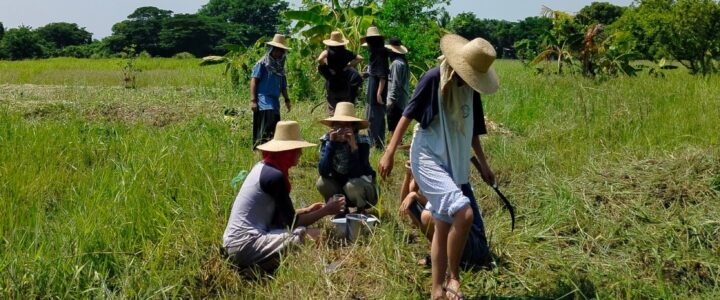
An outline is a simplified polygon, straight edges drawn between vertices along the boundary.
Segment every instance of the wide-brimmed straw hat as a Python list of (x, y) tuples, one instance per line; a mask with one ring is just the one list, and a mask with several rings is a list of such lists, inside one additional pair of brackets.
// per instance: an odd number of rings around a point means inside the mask
[(258, 150), (273, 152), (278, 152), (309, 147), (317, 146), (316, 144), (310, 143), (302, 139), (300, 135), (300, 125), (295, 121), (279, 121), (276, 126), (276, 130), (273, 139), (256, 147)]
[(285, 36), (281, 34), (275, 34), (272, 40), (273, 41), (266, 42), (267, 45), (269, 45), (287, 50), (290, 50), (291, 48), (287, 46)]
[(458, 35), (452, 34), (446, 34), (440, 41), (441, 50), (447, 61), (453, 69), (470, 87), (479, 92), (485, 94), (490, 94), (495, 92), (499, 87), (499, 81), (496, 73), (492, 67), (493, 62), (496, 58), (496, 52), (493, 46), (487, 40), (480, 38), (476, 38), (470, 41)]
[(333, 31), (331, 34), (329, 39), (327, 39), (323, 40), (323, 43), (328, 46), (343, 46), (349, 43), (350, 42), (346, 39), (345, 39), (341, 32), (337, 31)]
[(399, 38), (391, 38), (388, 45), (385, 45), (385, 47), (395, 53), (404, 55), (408, 53), (408, 49), (404, 46), (402, 44)]
[(378, 28), (376, 26), (372, 26), (368, 28), (365, 36), (361, 37), (360, 41), (363, 42), (365, 42), (366, 38), (371, 37), (382, 37), (382, 36), (379, 32)]
[(347, 102), (340, 102), (336, 104), (335, 111), (333, 117), (327, 118), (320, 121), (323, 125), (332, 126), (333, 122), (354, 122), (358, 123), (358, 129), (363, 129), (368, 128), (369, 123), (367, 120), (355, 117), (355, 108), (353, 103)]

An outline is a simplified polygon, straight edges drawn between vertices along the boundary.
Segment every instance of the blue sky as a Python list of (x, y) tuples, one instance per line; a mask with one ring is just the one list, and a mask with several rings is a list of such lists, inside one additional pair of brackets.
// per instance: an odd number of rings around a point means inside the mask
[[(76, 23), (93, 34), (93, 38), (99, 39), (111, 34), (112, 25), (123, 20), (137, 8), (144, 6), (153, 6), (163, 9), (171, 10), (176, 13), (195, 13), (202, 5), (207, 4), (207, 0), (59, 0), (0, 0), (0, 20), (4, 25), (6, 29), (26, 25), (35, 28), (53, 22), (65, 22)], [(526, 17), (539, 15), (542, 6), (547, 6), (553, 9), (571, 12), (576, 12), (586, 5), (590, 4), (593, 0), (453, 0), (451, 4), (447, 9), (453, 16), (461, 12), (467, 11), (475, 13), (479, 18), (500, 19), (515, 21)], [(631, 4), (633, 0), (606, 0), (611, 3), (624, 6)], [(301, 0), (288, 0), (293, 5), (297, 5)]]

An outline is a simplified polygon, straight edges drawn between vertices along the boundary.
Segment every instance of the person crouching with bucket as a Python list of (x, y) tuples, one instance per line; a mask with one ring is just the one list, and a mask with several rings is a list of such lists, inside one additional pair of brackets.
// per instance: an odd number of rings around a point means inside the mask
[(306, 236), (316, 241), (320, 235), (319, 229), (306, 229), (305, 226), (309, 226), (324, 217), (339, 213), (344, 205), (344, 200), (331, 200), (326, 203), (315, 203), (305, 208), (295, 210), (290, 196), (291, 186), (288, 175), (290, 169), (298, 164), (303, 148), (316, 146), (301, 139), (299, 124), (294, 121), (282, 121), (277, 124), (276, 132), (272, 140), (256, 147), (262, 154), (263, 159), (254, 166), (246, 178), (234, 202), (223, 237), (223, 247), (231, 263), (241, 270), (259, 267), (260, 271), (271, 273), (279, 266), (281, 250), (302, 242)]

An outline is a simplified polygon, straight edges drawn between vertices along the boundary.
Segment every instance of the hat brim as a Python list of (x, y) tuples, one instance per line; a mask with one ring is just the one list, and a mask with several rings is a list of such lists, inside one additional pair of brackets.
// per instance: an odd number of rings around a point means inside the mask
[(365, 129), (369, 127), (369, 122), (366, 120), (358, 118), (347, 116), (338, 116), (336, 117), (331, 117), (320, 121), (320, 124), (321, 123), (327, 126), (332, 126), (333, 121), (334, 122), (350, 122), (359, 123), (358, 129)]
[(256, 149), (264, 151), (273, 152), (279, 152), (316, 146), (316, 144), (311, 143), (304, 141), (284, 141), (273, 140), (257, 146)]
[(400, 46), (389, 45), (385, 45), (385, 47), (395, 53), (399, 54), (403, 54), (403, 55), (408, 53), (408, 49), (404, 46), (400, 45)]
[(271, 46), (281, 48), (286, 50), (290, 50), (293, 48), (288, 47), (285, 45), (278, 43), (274, 42), (270, 41), (272, 42), (266, 42), (266, 44)]
[(325, 39), (327, 40), (323, 40), (323, 44), (324, 44), (328, 46), (343, 46), (348, 44), (349, 42), (349, 40), (345, 39), (344, 38), (342, 42), (340, 42), (330, 39)]
[(441, 50), (446, 60), (457, 74), (471, 87), (475, 90), (483, 94), (491, 94), (496, 92), (499, 87), (499, 80), (492, 66), (488, 68), (487, 72), (483, 73), (474, 70), (470, 64), (464, 59), (460, 52), (463, 46), (470, 41), (457, 35), (448, 34), (443, 37), (440, 42)]

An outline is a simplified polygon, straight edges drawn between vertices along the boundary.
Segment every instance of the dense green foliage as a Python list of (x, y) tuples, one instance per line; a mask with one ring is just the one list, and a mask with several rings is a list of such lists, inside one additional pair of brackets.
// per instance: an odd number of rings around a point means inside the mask
[(9, 29), (4, 35), (2, 40), (0, 42), (0, 58), (6, 57), (11, 60), (19, 60), (29, 58), (34, 58), (43, 57), (44, 53), (41, 42), (36, 33), (33, 32), (30, 27), (21, 26), (21, 27)]
[[(381, 225), (375, 235), (351, 246), (344, 246), (331, 235), (321, 246), (306, 245), (286, 257), (279, 272), (271, 279), (249, 281), (240, 277), (217, 252), (236, 190), (229, 182), (242, 170), (249, 170), (259, 157), (252, 152), (247, 87), (239, 91), (228, 88), (218, 66), (198, 67), (196, 60), (138, 58), (138, 89), (121, 89), (119, 67), (123, 60), (60, 59), (0, 63), (0, 225), (0, 298), (94, 298), (419, 299), (428, 298), (431, 272), (415, 262), (428, 253), (428, 245), (397, 212), (401, 168), (397, 168), (389, 180), (381, 182)], [(471, 177), (495, 255), (493, 270), (462, 272), (463, 288), (468, 296), (498, 298), (571, 298), (716, 299), (720, 294), (720, 143), (716, 130), (720, 112), (720, 77), (694, 78), (682, 70), (670, 70), (664, 78), (649, 76), (611, 78), (601, 84), (579, 76), (533, 76), (517, 61), (500, 60), (494, 64), (502, 82), (498, 93), (483, 97), (485, 111), (492, 125), (482, 144), (500, 185), (519, 213), (516, 231), (510, 232), (510, 220), (499, 202), (475, 172)], [(307, 149), (299, 166), (290, 172), (296, 204), (322, 201), (315, 189), (317, 150)], [(300, 121), (305, 139), (316, 140), (326, 129), (316, 121), (326, 116), (323, 110), (310, 111), (314, 102), (296, 98), (292, 111), (281, 117)], [(333, 233), (328, 220), (319, 224), (326, 234)], [(407, 154), (397, 153), (396, 166), (400, 166)], [(373, 150), (371, 160), (375, 166), (380, 153)], [(236, 110), (237, 117), (222, 115), (227, 110)], [(322, 87), (322, 81), (312, 81), (313, 88)], [(299, 81), (292, 73), (290, 83)]]
[(663, 58), (670, 58), (678, 60), (688, 68), (691, 73), (698, 73), (705, 74), (718, 71), (718, 62), (720, 58), (720, 31), (716, 30), (720, 27), (720, 2), (711, 0), (644, 0), (635, 8), (627, 10), (623, 15), (612, 27), (616, 30), (629, 33), (628, 40), (633, 43), (637, 50), (644, 58), (656, 60)]
[(617, 19), (621, 17), (624, 11), (624, 7), (614, 5), (607, 2), (593, 2), (589, 5), (584, 7), (579, 11), (577, 15), (580, 22), (587, 24), (596, 23), (607, 25), (614, 23)]
[(76, 46), (87, 45), (92, 42), (92, 34), (74, 23), (56, 22), (58, 23), (51, 23), (35, 29), (35, 32), (41, 40), (45, 43), (46, 49), (45, 53), (49, 56), (57, 56), (58, 52), (69, 46)]
[(223, 26), (224, 32), (224, 37), (223, 44), (240, 44), (246, 46), (252, 45), (257, 40), (262, 37), (270, 36), (279, 31), (283, 31), (283, 27), (280, 18), (280, 13), (286, 10), (288, 6), (287, 1), (277, 0), (211, 0), (199, 10), (198, 14), (204, 16), (215, 18), (219, 20)]

